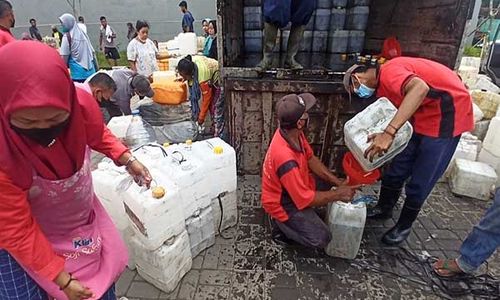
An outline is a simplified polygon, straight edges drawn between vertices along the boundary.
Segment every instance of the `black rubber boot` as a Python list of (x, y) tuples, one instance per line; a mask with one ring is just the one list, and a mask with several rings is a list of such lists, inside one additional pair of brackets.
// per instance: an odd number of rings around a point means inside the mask
[(419, 213), (420, 209), (416, 209), (410, 208), (405, 205), (402, 210), (398, 221), (395, 226), (385, 233), (382, 238), (382, 242), (388, 245), (397, 245), (405, 241), (411, 232), (412, 224), (416, 219)]
[(399, 198), (401, 193), (401, 189), (396, 189), (388, 187), (382, 186), (380, 192), (379, 199), (376, 206), (372, 208), (367, 208), (367, 218), (372, 219), (388, 219), (392, 217), (393, 208), (397, 202)]

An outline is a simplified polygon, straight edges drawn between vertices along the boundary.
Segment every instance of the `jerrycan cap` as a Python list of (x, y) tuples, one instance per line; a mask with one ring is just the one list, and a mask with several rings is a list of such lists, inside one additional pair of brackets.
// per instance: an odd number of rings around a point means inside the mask
[(215, 146), (213, 149), (213, 153), (217, 155), (223, 154), (223, 147), (221, 146)]
[(157, 186), (152, 189), (152, 194), (153, 198), (158, 199), (159, 199), (163, 198), (166, 192), (164, 188), (160, 186)]
[(194, 143), (193, 142), (191, 139), (187, 139), (189, 140), (186, 140), (185, 144), (189, 146), (190, 146)]
[(165, 142), (163, 145), (164, 148), (166, 148), (170, 146), (170, 143), (169, 142)]

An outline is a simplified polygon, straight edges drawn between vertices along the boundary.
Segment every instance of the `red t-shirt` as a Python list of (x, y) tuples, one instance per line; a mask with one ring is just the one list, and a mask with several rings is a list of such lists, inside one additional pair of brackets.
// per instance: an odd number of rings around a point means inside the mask
[(5, 28), (0, 26), (0, 48), (6, 44), (10, 42), (15, 41), (15, 38), (14, 38), (9, 30)]
[(447, 67), (434, 61), (420, 58), (400, 57), (390, 60), (379, 68), (379, 85), (377, 89), (377, 97), (387, 97), (398, 109), (403, 100), (405, 86), (412, 78), (417, 77), (425, 81), (430, 88), (429, 93), (411, 119), (412, 124), (416, 133), (432, 137), (451, 138), (459, 135), (474, 128), (472, 101), (469, 93), (465, 86), (456, 73)]
[(313, 200), (315, 195), (315, 182), (309, 171), (308, 162), (313, 155), (313, 151), (302, 132), (300, 136), (301, 149), (296, 149), (291, 146), (285, 138), (283, 133), (278, 129), (275, 133), (265, 158), (263, 167), (262, 186), (262, 194), (261, 199), (264, 210), (274, 218), (282, 222), (288, 221), (289, 213), (293, 210), (302, 210), (309, 206)]

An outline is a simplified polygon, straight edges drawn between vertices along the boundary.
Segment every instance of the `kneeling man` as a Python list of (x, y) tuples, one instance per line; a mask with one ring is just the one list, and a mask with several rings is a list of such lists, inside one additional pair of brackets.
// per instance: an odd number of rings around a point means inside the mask
[[(326, 166), (316, 157), (303, 132), (307, 126), (309, 118), (308, 110), (315, 105), (316, 99), (312, 94), (305, 93), (299, 95), (291, 94), (284, 97), (277, 103), (277, 111), (279, 122), (279, 128), (275, 133), (266, 155), (263, 167), (262, 184), (262, 204), (264, 209), (270, 216), (273, 229), (273, 239), (278, 242), (287, 242), (291, 240), (306, 247), (323, 248), (329, 243), (331, 236), (327, 226), (316, 213), (313, 208), (325, 205), (334, 201), (342, 201), (349, 202), (352, 198), (357, 187), (342, 186), (342, 181), (330, 172)], [(327, 191), (317, 191), (315, 181), (311, 174), (315, 175), (320, 179), (336, 187)]]

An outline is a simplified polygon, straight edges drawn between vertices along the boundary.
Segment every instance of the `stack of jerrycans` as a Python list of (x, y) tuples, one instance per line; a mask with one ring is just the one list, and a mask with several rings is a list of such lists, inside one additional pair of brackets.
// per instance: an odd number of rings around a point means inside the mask
[(188, 141), (182, 144), (172, 145), (166, 148), (168, 154), (170, 158), (170, 164), (161, 167), (164, 173), (175, 181), (179, 187), (187, 230), (190, 240), (192, 256), (197, 256), (200, 252), (214, 244), (216, 232), (235, 225), (237, 220), (236, 187), (236, 158), (234, 149), (219, 138), (209, 140), (192, 143)]
[[(182, 278), (190, 269), (192, 265), (192, 258), (182, 208), (179, 204), (179, 190), (176, 184), (166, 176), (155, 166), (169, 162), (158, 147), (152, 147), (146, 146), (133, 153), (149, 170), (154, 179), (153, 185), (162, 186), (166, 191), (165, 195), (159, 199), (153, 197), (151, 192), (132, 183), (128, 188), (120, 190), (116, 188), (128, 178), (123, 167), (117, 167), (111, 162), (102, 162), (97, 170), (92, 173), (97, 196), (101, 199), (116, 224), (121, 224), (121, 231), (129, 250), (129, 268), (136, 267), (138, 272), (144, 279), (167, 292), (173, 291)], [(113, 174), (121, 172), (125, 173), (112, 181)], [(103, 196), (111, 198), (108, 202)]]

